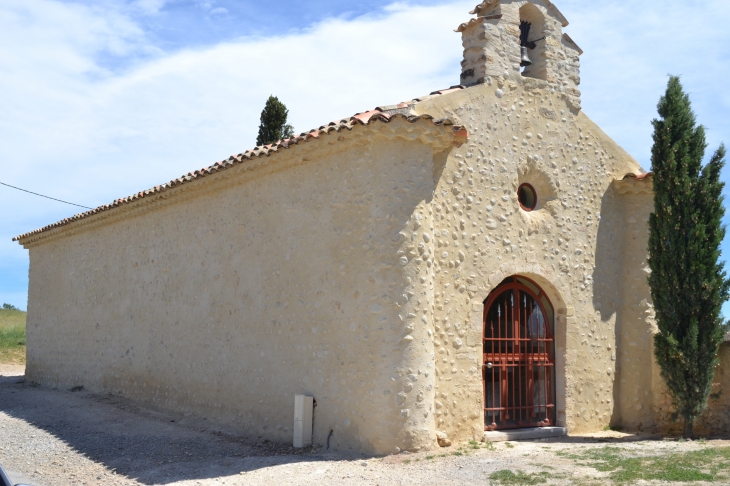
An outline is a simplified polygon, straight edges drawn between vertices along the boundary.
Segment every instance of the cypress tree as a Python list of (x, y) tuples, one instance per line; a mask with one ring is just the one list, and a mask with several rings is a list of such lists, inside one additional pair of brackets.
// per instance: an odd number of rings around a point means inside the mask
[(293, 136), (293, 127), (287, 123), (288, 114), (289, 112), (285, 105), (275, 96), (270, 96), (267, 101), (261, 115), (258, 136), (256, 142), (257, 146), (267, 145), (283, 139), (289, 138)]
[(722, 304), (727, 300), (730, 287), (720, 256), (720, 244), (726, 232), (721, 222), (724, 212), (720, 173), (724, 165), (725, 149), (723, 144), (703, 168), (702, 161), (707, 147), (704, 126), (696, 126), (696, 118), (678, 77), (671, 76), (665, 93), (658, 105), (659, 119), (654, 120), (652, 159), (654, 198), (654, 212), (650, 215), (649, 262), (651, 273), (648, 279), (655, 308), (659, 332), (654, 336), (655, 356), (663, 378), (671, 394), (676, 412), (674, 418), (681, 416), (684, 421), (684, 438), (691, 438), (695, 421), (705, 408), (718, 359), (718, 349), (723, 339), (725, 325), (720, 316)]

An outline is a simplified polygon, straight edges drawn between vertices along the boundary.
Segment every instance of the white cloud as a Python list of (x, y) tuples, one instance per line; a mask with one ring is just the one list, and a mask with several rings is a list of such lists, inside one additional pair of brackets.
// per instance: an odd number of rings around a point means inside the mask
[[(295, 127), (301, 131), (382, 103), (394, 102), (458, 82), (459, 36), (442, 25), (454, 26), (465, 17), (468, 3), (458, 7), (400, 9), (385, 17), (352, 21), (330, 20), (299, 34), (267, 39), (242, 39), (205, 49), (192, 49), (159, 58), (119, 75), (110, 75), (94, 63), (95, 54), (113, 43), (127, 44), (130, 51), (144, 44), (143, 37), (130, 28), (129, 35), (110, 37), (115, 28), (105, 19), (88, 20), (75, 11), (77, 24), (99, 25), (98, 31), (82, 32), (87, 38), (79, 48), (76, 39), (48, 38), (41, 45), (56, 44), (59, 53), (51, 60), (29, 63), (20, 75), (0, 77), (3, 90), (11, 86), (18, 104), (0, 115), (10, 130), (0, 135), (7, 138), (0, 151), (18, 161), (13, 177), (37, 189), (39, 171), (67, 178), (69, 194), (78, 194), (78, 187), (85, 187), (85, 199), (97, 203), (165, 180), (253, 146), (260, 111), (267, 96), (274, 93), (288, 104)], [(427, 36), (413, 36), (415, 30), (434, 32)], [(38, 45), (20, 50), (42, 52)], [(452, 68), (447, 75), (441, 74), (446, 63)], [(26, 52), (17, 52), (19, 58), (27, 57)], [(49, 188), (59, 187), (57, 178)]]
[(165, 5), (169, 3), (169, 0), (137, 0), (133, 2), (132, 6), (136, 8), (142, 12), (146, 14), (157, 14)]

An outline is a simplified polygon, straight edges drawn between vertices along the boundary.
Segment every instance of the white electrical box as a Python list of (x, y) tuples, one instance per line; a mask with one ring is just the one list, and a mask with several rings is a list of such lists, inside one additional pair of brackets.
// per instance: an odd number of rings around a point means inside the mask
[(294, 427), (293, 440), (293, 446), (298, 448), (303, 447), (312, 443), (313, 396), (295, 395)]

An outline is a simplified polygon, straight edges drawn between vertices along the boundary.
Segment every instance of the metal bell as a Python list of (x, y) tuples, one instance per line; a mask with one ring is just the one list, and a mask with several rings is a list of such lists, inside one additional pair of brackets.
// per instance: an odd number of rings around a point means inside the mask
[(528, 55), (527, 46), (521, 46), (521, 61), (520, 66), (525, 67), (532, 65), (532, 61), (530, 59)]

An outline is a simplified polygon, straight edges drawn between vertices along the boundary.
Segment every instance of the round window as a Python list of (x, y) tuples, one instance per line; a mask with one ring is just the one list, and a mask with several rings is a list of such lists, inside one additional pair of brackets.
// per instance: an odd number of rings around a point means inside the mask
[(526, 211), (530, 211), (534, 210), (537, 204), (537, 195), (535, 190), (529, 183), (524, 183), (519, 186), (518, 191), (518, 198), (521, 208)]

